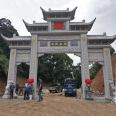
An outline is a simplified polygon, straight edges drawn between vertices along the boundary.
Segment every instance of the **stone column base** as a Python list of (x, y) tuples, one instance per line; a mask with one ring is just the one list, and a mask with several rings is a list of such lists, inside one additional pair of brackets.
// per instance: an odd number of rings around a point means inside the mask
[(5, 95), (5, 94), (1, 97), (4, 99), (8, 99), (9, 97), (9, 95)]
[(113, 102), (116, 104), (116, 90), (114, 94)]
[(11, 82), (15, 83), (11, 80), (10, 79), (7, 83), (5, 90), (5, 92), (3, 96), (2, 97), (2, 98), (6, 98), (6, 99), (10, 98), (9, 91), (9, 89)]
[(10, 97), (9, 94), (8, 88), (10, 87), (6, 86), (5, 92), (3, 96), (1, 97), (7, 99)]

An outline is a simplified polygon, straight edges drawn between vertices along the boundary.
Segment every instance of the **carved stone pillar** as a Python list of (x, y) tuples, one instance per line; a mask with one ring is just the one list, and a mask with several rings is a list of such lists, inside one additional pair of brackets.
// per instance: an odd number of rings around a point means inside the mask
[(38, 64), (37, 51), (37, 35), (32, 35), (31, 46), (31, 54), (30, 63), (30, 67), (29, 78), (33, 78), (34, 80), (34, 85), (33, 83), (34, 89), (34, 99), (36, 99), (36, 95), (37, 81), (37, 70)]
[(15, 85), (16, 83), (16, 71), (17, 73), (16, 69), (17, 71), (16, 60), (16, 49), (11, 49), (10, 52), (10, 56), (9, 65), (8, 76), (6, 88), (5, 92), (3, 96), (3, 98), (9, 98), (8, 91), (9, 86), (12, 81)]
[(86, 34), (81, 34), (81, 67), (82, 81), (82, 87), (83, 95), (83, 99), (85, 99), (85, 79), (89, 79), (90, 78), (89, 71), (89, 67), (88, 54), (88, 47)]
[(104, 74), (104, 84), (105, 94), (105, 98), (110, 98), (110, 83), (114, 82), (113, 81), (112, 69), (111, 58), (110, 52), (110, 48), (103, 48), (104, 60), (103, 72)]

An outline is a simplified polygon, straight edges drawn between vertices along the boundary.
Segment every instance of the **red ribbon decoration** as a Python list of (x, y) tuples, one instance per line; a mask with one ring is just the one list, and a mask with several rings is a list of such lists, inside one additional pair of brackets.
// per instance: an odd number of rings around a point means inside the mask
[(34, 82), (34, 79), (27, 79), (27, 81), (30, 85), (31, 84)]
[(90, 79), (85, 79), (85, 83), (90, 85), (92, 82), (92, 80)]

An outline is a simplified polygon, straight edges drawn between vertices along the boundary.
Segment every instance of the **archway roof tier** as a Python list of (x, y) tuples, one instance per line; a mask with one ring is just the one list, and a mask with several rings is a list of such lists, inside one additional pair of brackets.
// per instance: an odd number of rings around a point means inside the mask
[(115, 40), (116, 39), (116, 35), (112, 36), (102, 35), (87, 35), (88, 39), (111, 39)]
[(30, 41), (31, 40), (31, 36), (14, 36), (11, 38), (9, 38), (1, 34), (2, 38), (4, 38), (4, 40), (9, 41)]
[(116, 36), (112, 36), (98, 35), (87, 35), (89, 45), (90, 44), (97, 44), (95, 45), (100, 44), (110, 44), (114, 41), (116, 40)]
[[(57, 31), (53, 29), (54, 30), (49, 31), (49, 24), (47, 23), (35, 23), (35, 22), (32, 24), (30, 24), (23, 20), (24, 23), (28, 31), (28, 32), (33, 33), (33, 32), (40, 33), (44, 32), (42, 33), (47, 32), (48, 33), (56, 31), (55, 32), (55, 33), (59, 33), (59, 30)], [(93, 21), (86, 23), (84, 22), (86, 21), (78, 22), (69, 22), (68, 32), (75, 32), (73, 31), (79, 32), (77, 31), (85, 32), (85, 30), (87, 34), (88, 30), (89, 32), (92, 27), (96, 19), (96, 17)], [(66, 32), (68, 30), (62, 30), (62, 32)]]
[[(87, 35), (88, 43), (89, 45), (93, 44), (91, 45), (106, 45), (111, 44), (115, 39), (116, 41), (116, 36), (112, 36), (98, 35)], [(11, 38), (5, 37), (4, 35), (0, 35), (9, 43), (14, 41), (14, 42), (18, 41), (16, 42), (20, 41), (18, 42), (23, 42), (23, 44), (29, 44), (30, 46), (32, 36), (14, 36)], [(52, 39), (45, 39), (50, 41), (51, 40), (52, 42)], [(70, 41), (72, 40), (71, 38)]]
[[(114, 41), (116, 39), (116, 35), (112, 36), (96, 35), (87, 35), (88, 40), (96, 40), (94, 41), (98, 40), (102, 40), (107, 41), (105, 40), (110, 40)], [(31, 37), (33, 36), (14, 36), (11, 38), (5, 36), (1, 34), (2, 37), (7, 41), (16, 41), (17, 40), (22, 41), (27, 40), (31, 40)]]
[[(90, 25), (94, 23), (96, 19), (96, 17), (93, 21), (86, 23), (85, 20), (81, 22), (70, 22), (70, 25)], [(23, 21), (26, 26), (48, 26), (48, 23), (41, 23), (33, 22), (33, 24), (30, 24), (24, 20)]]
[(63, 18), (67, 19), (68, 20), (73, 20), (74, 18), (74, 16), (77, 8), (76, 6), (73, 10), (69, 11), (68, 7), (67, 10), (53, 10), (49, 9), (49, 11), (44, 10), (42, 7), (40, 7), (42, 11), (43, 15), (43, 19), (47, 21), (52, 19), (53, 18), (57, 18), (57, 17), (62, 19)]
[(5, 37), (5, 36), (1, 34), (2, 38), (8, 43), (10, 48), (13, 46), (31, 46), (31, 36), (14, 36), (11, 38)]

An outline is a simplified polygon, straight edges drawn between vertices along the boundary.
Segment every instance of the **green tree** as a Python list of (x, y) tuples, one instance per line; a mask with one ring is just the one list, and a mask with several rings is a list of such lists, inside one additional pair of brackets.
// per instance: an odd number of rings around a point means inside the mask
[(1, 33), (2, 34), (7, 37), (12, 37), (14, 33), (15, 34), (18, 35), (17, 31), (16, 30), (12, 25), (10, 20), (8, 19), (3, 18), (1, 19), (0, 20), (0, 77), (5, 77), (5, 80), (7, 76), (8, 64), (9, 52), (9, 48), (7, 42), (1, 37)]
[(73, 75), (77, 83), (77, 88), (80, 88), (82, 83), (81, 74), (81, 63), (78, 63), (77, 66), (73, 66), (72, 73), (73, 71)]
[[(6, 80), (7, 74), (8, 60), (8, 59), (3, 53), (2, 49), (0, 49), (0, 77), (5, 80)], [(5, 77), (5, 78), (4, 79), (4, 77)]]
[(28, 78), (29, 76), (29, 65), (28, 65), (25, 63), (20, 63), (22, 64), (18, 65), (17, 69), (17, 73), (18, 77), (23, 77), (24, 79), (24, 77)]
[(111, 45), (110, 47), (110, 53), (112, 56), (115, 52), (115, 50)]
[(45, 54), (45, 55), (39, 58), (38, 63), (38, 77), (42, 78), (44, 81), (45, 82), (47, 81), (57, 83), (55, 82), (59, 82), (63, 83), (64, 79), (67, 78), (71, 77), (71, 74), (73, 62), (72, 59), (68, 58), (70, 57), (65, 54)]
[[(7, 37), (13, 37), (13, 34), (19, 35), (18, 34), (17, 30), (13, 27), (10, 20), (8, 19), (3, 18), (1, 19), (0, 20), (0, 34), (1, 34), (2, 34)], [(1, 36), (1, 35), (0, 36), (0, 47), (3, 51), (3, 55), (4, 53), (9, 59), (9, 49), (8, 44)]]
[(49, 83), (64, 83), (64, 80), (67, 78), (74, 78), (77, 82), (77, 88), (80, 88), (82, 83), (81, 78), (81, 66), (80, 62), (79, 64), (76, 65), (78, 66), (73, 66), (73, 62), (68, 55), (64, 54), (45, 54), (45, 55), (40, 57), (38, 61), (38, 78), (41, 78), (44, 82)]
[(90, 69), (90, 78), (93, 79), (94, 79), (98, 71), (101, 69), (102, 65), (97, 62), (96, 61), (93, 65), (92, 63), (92, 67)]

